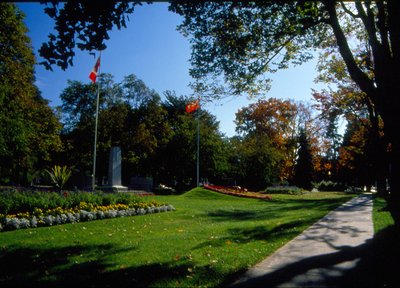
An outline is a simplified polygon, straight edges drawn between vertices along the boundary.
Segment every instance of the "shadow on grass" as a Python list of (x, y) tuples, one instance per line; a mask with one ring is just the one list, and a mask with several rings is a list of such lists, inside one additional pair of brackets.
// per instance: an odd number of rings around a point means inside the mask
[[(275, 287), (280, 285), (315, 268), (327, 268), (347, 261), (358, 260), (354, 267), (341, 273), (326, 273), (324, 280), (325, 283), (312, 282), (299, 282), (301, 287), (307, 286), (330, 287), (397, 287), (400, 282), (400, 274), (398, 271), (398, 265), (400, 257), (400, 231), (396, 228), (392, 226), (381, 231), (371, 240), (361, 245), (354, 247), (347, 246), (337, 247), (336, 252), (307, 258), (281, 268), (268, 274), (249, 279), (243, 282), (230, 285), (229, 279), (234, 279), (239, 275), (231, 275), (222, 286), (237, 287)], [(340, 272), (340, 268), (337, 268), (336, 272)]]
[(220, 209), (206, 213), (208, 214), (206, 215), (212, 217), (216, 221), (230, 221), (234, 220), (239, 221), (247, 221), (275, 219), (276, 217), (280, 217), (283, 213), (288, 212), (292, 212), (298, 210), (303, 210), (305, 211), (309, 209), (316, 211), (320, 210), (325, 211), (330, 211), (341, 205), (343, 202), (342, 200), (334, 199), (307, 200), (305, 199), (294, 199), (292, 200), (274, 200), (270, 205), (251, 211), (244, 209)]
[[(93, 246), (85, 246), (45, 249), (40, 248), (34, 249), (14, 249), (0, 250), (0, 287), (148, 287), (154, 285), (162, 287), (174, 283), (179, 286), (182, 281), (194, 276), (193, 264), (185, 259), (163, 263), (151, 264), (134, 267), (115, 267), (109, 260), (107, 256), (111, 253), (121, 253), (127, 249), (119, 249), (110, 245)], [(211, 266), (196, 267), (196, 274), (200, 276), (213, 277), (218, 274)], [(74, 263), (74, 259), (79, 259), (80, 255), (89, 256), (80, 261), (82, 263)], [(201, 281), (201, 277), (193, 279), (194, 283)]]
[[(256, 227), (231, 229), (228, 230), (229, 234), (228, 236), (222, 237), (208, 241), (206, 241), (195, 247), (192, 249), (200, 249), (206, 247), (210, 245), (214, 246), (225, 246), (227, 241), (234, 242), (242, 243), (246, 243), (260, 240), (268, 242), (278, 241), (292, 238), (299, 234), (299, 230), (294, 229), (307, 223), (303, 221), (293, 221), (293, 222), (282, 224), (271, 229), (261, 225)], [(311, 220), (307, 222), (309, 224), (314, 222)]]

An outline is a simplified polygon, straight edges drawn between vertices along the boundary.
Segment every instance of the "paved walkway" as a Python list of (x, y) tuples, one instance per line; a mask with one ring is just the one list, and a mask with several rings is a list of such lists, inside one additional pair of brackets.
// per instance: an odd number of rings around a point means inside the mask
[(327, 215), (277, 251), (269, 257), (246, 272), (243, 276), (233, 283), (230, 287), (322, 287), (343, 286), (346, 273), (354, 268), (368, 247), (367, 243), (373, 236), (372, 211), (372, 195), (363, 194), (352, 199)]

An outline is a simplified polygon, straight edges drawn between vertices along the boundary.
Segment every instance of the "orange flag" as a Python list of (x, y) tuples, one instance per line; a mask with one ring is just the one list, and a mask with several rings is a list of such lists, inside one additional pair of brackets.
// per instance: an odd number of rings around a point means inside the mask
[(89, 77), (93, 83), (96, 83), (96, 80), (98, 72), (100, 65), (100, 56), (99, 56), (94, 67), (92, 71), (90, 72)]
[(191, 113), (195, 111), (200, 108), (199, 100), (196, 100), (191, 102), (186, 105), (186, 111), (187, 113)]

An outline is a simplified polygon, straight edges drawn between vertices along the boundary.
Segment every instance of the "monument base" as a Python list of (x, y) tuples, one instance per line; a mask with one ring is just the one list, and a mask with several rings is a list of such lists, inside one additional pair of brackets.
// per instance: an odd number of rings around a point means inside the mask
[(105, 192), (126, 192), (128, 191), (128, 187), (119, 185), (115, 185), (111, 186), (101, 186), (100, 189)]

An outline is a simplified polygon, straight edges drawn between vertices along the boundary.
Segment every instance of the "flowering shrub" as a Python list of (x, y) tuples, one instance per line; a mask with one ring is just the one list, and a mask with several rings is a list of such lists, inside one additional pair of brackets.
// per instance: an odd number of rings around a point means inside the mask
[(210, 185), (204, 185), (204, 188), (213, 191), (233, 196), (243, 197), (267, 200), (272, 200), (272, 197), (268, 195), (265, 195), (261, 193), (254, 192), (250, 192), (244, 189), (235, 188), (231, 188), (222, 186)]

